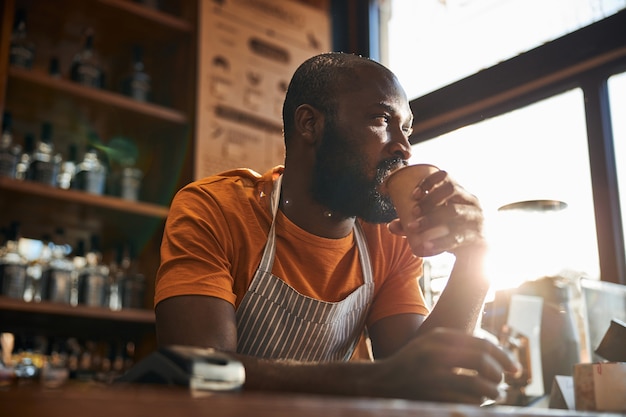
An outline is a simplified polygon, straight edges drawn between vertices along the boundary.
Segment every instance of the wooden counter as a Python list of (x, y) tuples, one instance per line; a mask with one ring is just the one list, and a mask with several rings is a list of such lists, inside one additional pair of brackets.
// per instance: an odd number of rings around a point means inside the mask
[(35, 383), (5, 388), (0, 388), (0, 417), (33, 417), (37, 416), (64, 417), (79, 415), (93, 417), (143, 417), (178, 416), (193, 417), (197, 416), (226, 417), (244, 416), (265, 417), (328, 417), (343, 416), (393, 417), (408, 416), (444, 417), (505, 416), (533, 417), (596, 416), (602, 415), (615, 417), (619, 414), (574, 412), (569, 411), (514, 407), (480, 407), (464, 405), (440, 404), (400, 400), (330, 397), (242, 392), (195, 395), (185, 388), (150, 385), (109, 385), (71, 382), (60, 388), (46, 389)]

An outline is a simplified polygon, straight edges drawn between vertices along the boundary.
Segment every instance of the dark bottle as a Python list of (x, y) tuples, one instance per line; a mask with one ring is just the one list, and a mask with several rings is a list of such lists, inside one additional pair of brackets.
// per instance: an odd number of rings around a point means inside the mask
[(60, 155), (54, 153), (54, 146), (52, 136), (52, 125), (46, 121), (42, 126), (42, 132), (40, 140), (33, 154), (29, 169), (32, 173), (32, 180), (53, 186), (56, 186), (61, 159)]
[(14, 66), (27, 69), (31, 69), (33, 64), (35, 48), (33, 42), (30, 41), (27, 35), (26, 26), (26, 13), (23, 9), (19, 9), (16, 14), (14, 28), (11, 36), (10, 53), (10, 64)]
[(75, 179), (76, 186), (72, 188), (80, 189), (93, 194), (103, 195), (106, 183), (107, 167), (100, 158), (96, 148), (92, 145), (89, 145), (83, 159), (78, 165), (76, 170)]
[(33, 134), (27, 133), (24, 138), (24, 149), (18, 161), (16, 168), (16, 174), (15, 178), (21, 180), (32, 180), (32, 171), (30, 168), (35, 147), (35, 138)]
[(151, 91), (151, 76), (144, 71), (143, 50), (140, 46), (136, 45), (133, 47), (132, 66), (132, 73), (123, 81), (123, 93), (138, 101), (147, 102)]
[(69, 304), (70, 300), (72, 280), (72, 273), (74, 269), (74, 265), (68, 256), (71, 249), (65, 242), (64, 233), (64, 229), (57, 229), (56, 234), (52, 242), (50, 243), (51, 257), (46, 270), (42, 279), (42, 299), (49, 301), (58, 303)]
[(574, 309), (575, 303), (573, 299), (574, 285), (566, 279), (561, 277), (544, 277), (533, 281), (528, 281), (519, 286), (517, 291), (521, 294), (541, 297), (543, 301), (540, 336), (541, 346), (541, 358), (544, 388), (549, 391), (555, 375), (573, 376), (574, 365), (581, 361), (581, 337), (576, 322), (576, 317)]
[(121, 272), (118, 279), (118, 284), (120, 291), (122, 308), (143, 308), (144, 304), (145, 286), (145, 276), (139, 272), (138, 273), (134, 245), (130, 243), (124, 247), (119, 264), (121, 268)]
[(12, 298), (19, 299), (23, 299), (27, 281), (27, 260), (19, 253), (18, 246), (20, 235), (20, 222), (12, 222), (7, 235), (7, 239), (5, 247), (0, 252), (0, 294)]
[(86, 86), (97, 88), (103, 88), (103, 73), (98, 58), (95, 53), (93, 44), (94, 38), (92, 30), (89, 29), (86, 31), (84, 45), (74, 58), (70, 71), (70, 76), (71, 80)]
[(10, 112), (5, 112), (3, 115), (2, 128), (2, 133), (0, 139), (0, 176), (3, 176), (11, 178), (16, 178), (16, 173), (17, 165), (21, 151), (21, 146), (13, 144), (12, 125), (12, 118)]
[(78, 303), (84, 305), (101, 307), (106, 305), (108, 275), (108, 267), (102, 264), (102, 255), (100, 247), (99, 238), (94, 235), (91, 239), (91, 246), (89, 251), (85, 255), (86, 264), (79, 276), (78, 285)]
[(60, 69), (59, 60), (56, 56), (52, 56), (54, 57), (51, 57), (49, 63), (48, 74), (53, 78), (61, 78), (61, 74)]
[(136, 201), (139, 199), (139, 195), (141, 186), (141, 182), (143, 175), (142, 171), (140, 169), (132, 167), (124, 167), (121, 171), (119, 181), (120, 194), (119, 194), (121, 198), (131, 201)]

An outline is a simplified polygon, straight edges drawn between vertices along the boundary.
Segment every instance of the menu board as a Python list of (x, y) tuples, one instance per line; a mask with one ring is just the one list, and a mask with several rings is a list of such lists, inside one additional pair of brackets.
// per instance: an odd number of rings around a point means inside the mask
[(200, 3), (199, 40), (198, 94), (194, 175), (197, 179), (223, 171), (238, 168), (249, 168), (260, 173), (284, 162), (284, 142), (282, 132), (282, 106), (289, 80), (298, 66), (309, 57), (330, 50), (330, 20), (327, 12), (293, 1), (271, 0), (204, 0)]

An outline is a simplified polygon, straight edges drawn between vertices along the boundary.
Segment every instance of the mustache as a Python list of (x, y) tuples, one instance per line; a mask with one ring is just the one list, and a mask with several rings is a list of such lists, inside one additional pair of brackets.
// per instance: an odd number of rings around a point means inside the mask
[(376, 175), (375, 180), (377, 184), (381, 184), (388, 175), (395, 170), (408, 165), (408, 161), (400, 157), (394, 157), (382, 161), (377, 165), (376, 170)]

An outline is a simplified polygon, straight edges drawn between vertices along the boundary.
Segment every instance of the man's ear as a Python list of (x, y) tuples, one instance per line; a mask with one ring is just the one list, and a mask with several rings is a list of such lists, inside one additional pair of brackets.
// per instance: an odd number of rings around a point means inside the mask
[(313, 145), (317, 142), (318, 138), (323, 130), (324, 122), (324, 115), (314, 107), (307, 104), (302, 104), (296, 109), (294, 118), (295, 120), (295, 130), (304, 140)]

